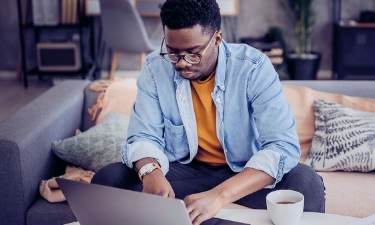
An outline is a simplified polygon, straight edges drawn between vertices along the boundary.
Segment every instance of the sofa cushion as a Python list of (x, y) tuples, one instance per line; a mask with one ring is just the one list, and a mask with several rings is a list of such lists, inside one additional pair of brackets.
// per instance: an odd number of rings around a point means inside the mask
[(322, 99), (330, 102), (337, 103), (350, 108), (357, 110), (372, 112), (375, 112), (375, 99), (367, 98), (355, 97), (313, 90), (314, 89), (298, 86), (294, 86), (284, 85), (284, 94), (292, 109), (292, 111), (296, 119), (296, 129), (298, 134), (299, 140), (301, 147), (301, 153), (300, 162), (304, 162), (308, 154), (311, 147), (312, 140), (314, 136), (315, 129), (314, 102), (315, 99)]
[(61, 159), (74, 165), (96, 172), (105, 165), (116, 162), (121, 162), (122, 159), (121, 154), (121, 144), (125, 143), (127, 136), (127, 130), (129, 122), (129, 116), (115, 112), (110, 112), (101, 123), (78, 135), (62, 140), (54, 141), (52, 144), (52, 151)]
[(311, 149), (306, 159), (305, 163), (318, 171), (333, 171), (338, 170), (367, 172), (375, 169), (375, 113), (358, 111), (333, 103), (328, 102), (321, 100), (316, 100), (314, 105), (315, 113), (315, 126), (316, 130), (314, 136)]
[(77, 221), (77, 220), (70, 207), (67, 202), (55, 203), (50, 203), (43, 198), (39, 198), (28, 210), (26, 214), (26, 224), (30, 225), (53, 224), (66, 224), (71, 223)]
[(333, 172), (318, 172), (318, 174), (322, 176), (326, 190), (325, 189), (326, 197), (326, 213), (350, 216), (361, 218), (375, 214), (375, 209), (374, 205), (375, 199), (375, 172), (362, 173), (360, 172), (344, 172), (337, 171)]

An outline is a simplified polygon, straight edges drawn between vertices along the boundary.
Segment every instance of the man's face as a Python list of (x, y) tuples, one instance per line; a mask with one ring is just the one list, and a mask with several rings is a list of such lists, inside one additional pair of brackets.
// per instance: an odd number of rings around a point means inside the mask
[(176, 70), (185, 78), (191, 80), (196, 80), (209, 75), (215, 69), (217, 61), (218, 53), (218, 47), (220, 44), (222, 39), (222, 35), (220, 31), (217, 31), (212, 37), (212, 34), (207, 32), (203, 32), (201, 25), (197, 25), (192, 28), (180, 29), (176, 30), (172, 30), (165, 27), (164, 34), (165, 32), (165, 44), (167, 48), (167, 53), (171, 53), (179, 55), (193, 54), (197, 53), (200, 54), (204, 53), (201, 58), (200, 64), (193, 64), (189, 63), (182, 58), (178, 62), (173, 64)]

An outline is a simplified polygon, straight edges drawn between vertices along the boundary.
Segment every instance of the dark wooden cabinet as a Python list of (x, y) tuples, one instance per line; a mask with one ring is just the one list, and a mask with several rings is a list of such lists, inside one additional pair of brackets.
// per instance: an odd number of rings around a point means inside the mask
[(360, 23), (351, 20), (347, 21), (341, 19), (342, 4), (342, 0), (333, 0), (333, 73), (335, 79), (360, 80), (375, 80), (375, 23)]
[(349, 23), (338, 22), (335, 27), (335, 38), (334, 42), (335, 46), (334, 55), (334, 69), (336, 73), (337, 79), (362, 80), (375, 79), (375, 24), (369, 23), (357, 23), (353, 22)]

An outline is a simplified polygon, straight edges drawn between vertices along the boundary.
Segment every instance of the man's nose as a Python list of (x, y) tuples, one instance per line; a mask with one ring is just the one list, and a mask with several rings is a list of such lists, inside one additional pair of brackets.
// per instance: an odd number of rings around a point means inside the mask
[(186, 61), (185, 61), (183, 57), (182, 56), (176, 64), (177, 67), (182, 68), (189, 67), (192, 65)]

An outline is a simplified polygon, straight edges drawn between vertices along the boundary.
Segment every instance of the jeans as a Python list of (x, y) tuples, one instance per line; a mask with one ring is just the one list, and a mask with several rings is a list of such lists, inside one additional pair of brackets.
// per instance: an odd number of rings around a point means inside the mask
[[(272, 189), (261, 189), (238, 200), (234, 203), (255, 209), (266, 209), (266, 195), (272, 191), (286, 189), (301, 192), (304, 196), (304, 212), (316, 212), (325, 213), (325, 189), (322, 178), (310, 167), (304, 164), (299, 164), (283, 176), (282, 180)], [(166, 178), (170, 183), (175, 193), (176, 198), (182, 199), (191, 194), (207, 191), (213, 188), (236, 174), (227, 166), (212, 166), (196, 161), (186, 164), (175, 162), (170, 163), (170, 169), (166, 176)], [(141, 192), (143, 188), (142, 183), (139, 179), (136, 171), (119, 162), (107, 165), (98, 171), (93, 177), (92, 182), (97, 184), (131, 190)]]

